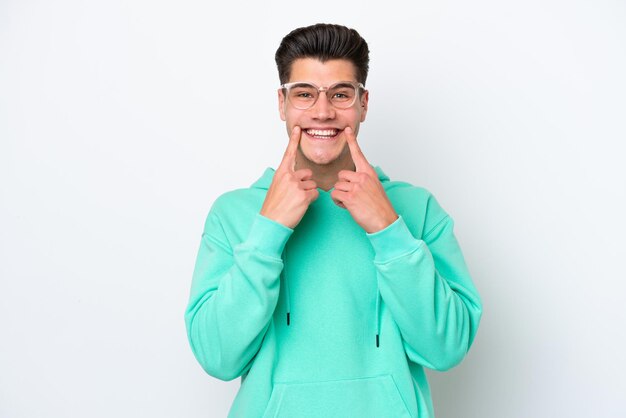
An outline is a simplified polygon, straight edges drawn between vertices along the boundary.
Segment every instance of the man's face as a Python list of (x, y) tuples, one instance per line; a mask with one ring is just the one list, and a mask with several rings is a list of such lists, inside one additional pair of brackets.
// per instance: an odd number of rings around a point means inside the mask
[[(339, 159), (349, 159), (350, 155), (345, 136), (344, 129), (349, 126), (358, 134), (359, 124), (365, 120), (368, 102), (368, 91), (361, 93), (353, 105), (346, 109), (335, 108), (329, 101), (325, 94), (321, 92), (315, 104), (311, 108), (304, 110), (296, 109), (284, 96), (282, 89), (278, 89), (280, 118), (286, 122), (287, 133), (291, 133), (294, 126), (299, 126), (302, 131), (300, 143), (300, 149), (303, 155), (314, 164), (323, 165), (331, 163)], [(310, 58), (303, 58), (294, 61), (291, 68), (291, 74), (289, 82), (309, 82), (321, 87), (328, 87), (340, 81), (346, 81), (357, 82), (355, 75), (356, 71), (354, 64), (347, 60), (331, 60), (324, 63), (316, 59)]]

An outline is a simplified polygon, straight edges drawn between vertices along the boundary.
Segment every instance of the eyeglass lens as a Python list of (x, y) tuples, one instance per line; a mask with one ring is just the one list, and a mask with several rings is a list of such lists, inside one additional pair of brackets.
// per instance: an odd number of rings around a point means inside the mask
[[(318, 88), (310, 84), (304, 83), (298, 83), (290, 88), (288, 92), (288, 97), (293, 106), (299, 109), (307, 109), (313, 106), (318, 99), (319, 93)], [(340, 83), (330, 87), (327, 91), (323, 91), (332, 105), (338, 108), (349, 108), (355, 101), (357, 94), (355, 86), (347, 83)]]

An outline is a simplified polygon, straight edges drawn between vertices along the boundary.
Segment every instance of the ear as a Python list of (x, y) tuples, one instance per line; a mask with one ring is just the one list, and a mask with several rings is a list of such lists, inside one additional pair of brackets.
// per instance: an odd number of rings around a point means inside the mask
[(364, 122), (365, 121), (368, 108), (369, 95), (369, 91), (365, 89), (360, 99), (360, 104), (361, 108), (360, 109), (361, 111), (360, 122)]
[(278, 92), (278, 99), (279, 111), (280, 117), (282, 121), (286, 121), (285, 110), (285, 99), (282, 88), (279, 88), (277, 94)]

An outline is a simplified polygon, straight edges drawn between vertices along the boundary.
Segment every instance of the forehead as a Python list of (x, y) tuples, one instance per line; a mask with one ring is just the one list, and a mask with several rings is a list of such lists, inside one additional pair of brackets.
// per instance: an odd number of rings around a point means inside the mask
[(298, 81), (309, 81), (321, 86), (326, 86), (338, 81), (356, 81), (356, 69), (354, 65), (351, 61), (343, 59), (336, 59), (323, 62), (314, 58), (302, 58), (295, 60), (292, 64), (289, 82)]

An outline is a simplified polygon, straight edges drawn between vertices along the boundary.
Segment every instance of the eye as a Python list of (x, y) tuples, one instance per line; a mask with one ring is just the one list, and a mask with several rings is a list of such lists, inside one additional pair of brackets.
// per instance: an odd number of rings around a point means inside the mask
[(317, 93), (313, 88), (305, 86), (297, 86), (292, 88), (290, 92), (290, 96), (292, 99), (303, 100), (311, 100), (315, 99)]
[(339, 88), (337, 89), (332, 91), (331, 101), (332, 100), (340, 102), (348, 101), (352, 100), (355, 94), (354, 90), (350, 88)]

